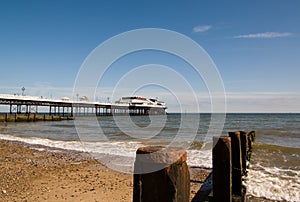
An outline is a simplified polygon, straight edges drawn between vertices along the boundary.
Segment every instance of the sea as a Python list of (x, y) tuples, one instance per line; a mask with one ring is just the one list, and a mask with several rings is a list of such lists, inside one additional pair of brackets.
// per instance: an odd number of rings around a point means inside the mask
[(300, 201), (300, 114), (292, 113), (288, 114), (278, 113), (239, 113), (217, 114), (172, 114), (149, 116), (122, 116), (78, 117), (74, 120), (51, 122), (0, 123), (0, 139), (25, 142), (33, 148), (41, 150), (45, 149), (57, 152), (62, 149), (88, 152), (111, 168), (120, 172), (132, 173), (136, 150), (140, 147), (153, 145), (182, 147), (186, 149), (188, 154), (188, 166), (212, 169), (212, 138), (225, 135), (233, 131), (256, 131), (256, 138), (247, 176), (244, 182), (247, 188), (248, 198), (258, 198), (269, 201)]

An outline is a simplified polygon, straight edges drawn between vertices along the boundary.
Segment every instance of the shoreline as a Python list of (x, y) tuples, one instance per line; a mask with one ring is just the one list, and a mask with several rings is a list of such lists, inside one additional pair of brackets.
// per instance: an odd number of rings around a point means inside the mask
[[(56, 149), (56, 152), (48, 151), (47, 147), (36, 145), (33, 150), (32, 145), (15, 141), (0, 140), (0, 201), (70, 201), (74, 202), (81, 201), (132, 201), (133, 187), (133, 176), (129, 174), (120, 173), (110, 169), (100, 162), (94, 159), (87, 153), (60, 149)], [(211, 171), (200, 168), (194, 167), (189, 169), (191, 177), (190, 198), (192, 199), (210, 172)]]

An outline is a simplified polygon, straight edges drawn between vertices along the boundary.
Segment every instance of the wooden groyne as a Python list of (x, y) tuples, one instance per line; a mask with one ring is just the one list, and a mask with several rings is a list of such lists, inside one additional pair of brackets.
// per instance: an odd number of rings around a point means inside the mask
[(253, 143), (256, 135), (255, 130), (248, 133), (244, 131), (238, 131), (236, 132), (229, 132), (228, 136), (218, 137), (214, 137), (213, 160), (213, 170), (212, 175), (209, 176), (204, 183), (205, 187), (202, 186), (192, 201), (194, 202), (213, 201), (224, 201), (235, 202), (246, 201), (246, 188), (242, 182), (247, 175), (248, 162), (250, 161), (253, 147)]
[[(187, 156), (185, 150), (177, 148), (167, 149), (163, 149), (159, 147), (142, 147), (137, 150), (137, 155), (135, 163), (134, 185), (133, 192), (133, 202), (163, 201), (178, 202), (188, 202), (190, 193), (190, 175), (186, 163)], [(250, 161), (252, 151), (252, 147), (255, 137), (255, 131), (248, 132), (240, 131), (235, 132), (229, 132), (229, 136), (215, 137), (213, 139), (214, 147), (212, 151), (213, 159), (213, 171), (204, 182), (201, 187), (192, 200), (192, 202), (214, 201), (217, 202), (235, 202), (246, 201), (246, 188), (242, 182), (247, 174), (247, 161)], [(150, 172), (142, 173), (150, 167), (161, 166), (166, 165), (154, 172)], [(142, 158), (140, 154), (149, 154)], [(165, 162), (172, 162), (170, 165)]]
[(133, 198), (133, 202), (152, 202), (156, 201), (169, 202), (173, 202), (188, 201), (190, 193), (190, 176), (188, 167), (186, 162), (187, 158), (187, 153), (184, 149), (176, 148), (150, 147), (140, 147), (136, 153), (137, 155), (134, 167), (134, 181)]

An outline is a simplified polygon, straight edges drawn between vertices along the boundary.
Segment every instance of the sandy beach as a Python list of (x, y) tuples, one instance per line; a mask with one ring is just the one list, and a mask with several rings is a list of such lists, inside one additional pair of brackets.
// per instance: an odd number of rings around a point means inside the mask
[[(50, 152), (42, 148), (38, 149), (32, 149), (31, 146), (23, 143), (6, 141), (0, 140), (0, 201), (20, 201), (24, 202), (37, 201), (73, 201), (71, 202), (84, 201), (93, 202), (100, 201), (132, 201), (133, 181), (132, 175), (116, 172), (106, 167), (106, 166), (95, 160), (87, 153), (62, 150), (56, 150), (56, 152)], [(210, 172), (199, 168), (190, 168), (191, 178), (191, 199), (200, 187), (201, 183)]]

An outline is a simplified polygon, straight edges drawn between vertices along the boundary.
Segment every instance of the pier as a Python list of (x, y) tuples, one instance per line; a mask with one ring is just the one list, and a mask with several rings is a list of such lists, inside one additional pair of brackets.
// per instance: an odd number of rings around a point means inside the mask
[(9, 105), (8, 114), (38, 114), (41, 110), (43, 114), (58, 116), (87, 116), (120, 115), (155, 115), (166, 114), (166, 108), (165, 106), (129, 104), (117, 103), (91, 102), (84, 100), (74, 101), (67, 99), (51, 99), (40, 97), (18, 95), (0, 94), (0, 105)]

